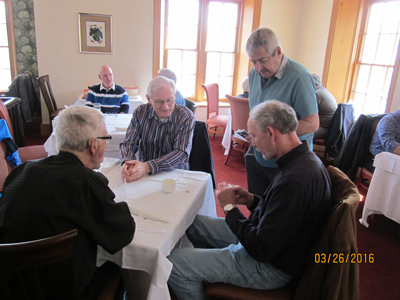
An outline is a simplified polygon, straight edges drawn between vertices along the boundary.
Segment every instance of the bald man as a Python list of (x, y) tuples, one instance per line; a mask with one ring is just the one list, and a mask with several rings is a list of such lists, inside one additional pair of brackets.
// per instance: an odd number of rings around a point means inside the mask
[(123, 114), (129, 112), (129, 97), (124, 88), (120, 86), (115, 84), (113, 80), (113, 74), (112, 69), (108, 66), (105, 65), (100, 68), (98, 76), (101, 81), (101, 84), (90, 87), (87, 96), (85, 104), (87, 106), (93, 107), (93, 103), (100, 103), (101, 111), (104, 113), (119, 113)]

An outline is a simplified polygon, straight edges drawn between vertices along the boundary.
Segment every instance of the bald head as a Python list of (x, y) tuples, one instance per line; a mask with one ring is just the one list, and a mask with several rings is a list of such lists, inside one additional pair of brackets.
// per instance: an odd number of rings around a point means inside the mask
[(112, 69), (108, 66), (104, 65), (100, 67), (99, 74), (99, 78), (106, 89), (110, 89), (113, 85), (113, 74)]

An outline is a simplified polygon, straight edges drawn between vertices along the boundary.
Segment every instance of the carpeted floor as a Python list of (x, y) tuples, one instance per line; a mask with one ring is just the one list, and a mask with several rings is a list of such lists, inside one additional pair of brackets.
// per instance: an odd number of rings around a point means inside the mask
[[(357, 221), (357, 236), (359, 253), (368, 255), (372, 252), (374, 259), (374, 263), (363, 263), (359, 265), (360, 275), (360, 300), (372, 300), (383, 299), (388, 300), (400, 299), (400, 285), (397, 285), (400, 275), (400, 238), (399, 231), (400, 225), (381, 215), (376, 215), (372, 218), (367, 219), (370, 225), (367, 229)], [(223, 155), (224, 149), (221, 144), (222, 136), (216, 136), (214, 140), (210, 139), (213, 154), (217, 184), (224, 181), (233, 184), (237, 184), (247, 188), (247, 180), (243, 154), (235, 150), (233, 155), (229, 160), (227, 165), (224, 165), (225, 156)], [(363, 206), (363, 202), (360, 202), (357, 211), (357, 219), (361, 218)], [(217, 212), (218, 216), (224, 216), (222, 210), (217, 204)], [(242, 207), (241, 211), (248, 215), (247, 209)], [(360, 191), (364, 194), (366, 192)]]

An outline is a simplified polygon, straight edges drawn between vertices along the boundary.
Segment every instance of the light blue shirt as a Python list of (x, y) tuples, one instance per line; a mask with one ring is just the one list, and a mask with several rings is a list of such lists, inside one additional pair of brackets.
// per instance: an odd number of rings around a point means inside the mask
[[(318, 113), (318, 108), (315, 93), (315, 88), (313, 79), (311, 75), (304, 66), (284, 56), (282, 62), (281, 66), (277, 73), (265, 83), (265, 79), (258, 74), (254, 69), (251, 69), (249, 75), (249, 90), (250, 88), (249, 100), (250, 110), (259, 104), (269, 100), (277, 100), (285, 103), (291, 106), (295, 110), (298, 120), (305, 117)], [(258, 163), (266, 167), (276, 168), (275, 159), (271, 160), (267, 160), (263, 159), (262, 154), (255, 150), (255, 156)], [(311, 150), (314, 133), (310, 133), (298, 137), (302, 141), (307, 140)]]

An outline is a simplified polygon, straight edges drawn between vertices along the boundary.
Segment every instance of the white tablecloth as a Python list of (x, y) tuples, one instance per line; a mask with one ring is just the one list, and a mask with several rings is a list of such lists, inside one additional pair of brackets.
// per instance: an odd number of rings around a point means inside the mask
[[(169, 220), (169, 223), (159, 222), (151, 222), (146, 225), (147, 221), (134, 214), (133, 215), (137, 224), (137, 229), (132, 242), (114, 255), (108, 253), (100, 247), (98, 251), (98, 265), (105, 260), (113, 261), (125, 269), (142, 270), (151, 276), (151, 284), (147, 299), (170, 299), (168, 289), (166, 284), (172, 267), (171, 262), (166, 258), (183, 235), (188, 226), (192, 223), (197, 213), (216, 217), (216, 211), (214, 195), (211, 177), (208, 173), (200, 172), (177, 170), (165, 172), (150, 176), (146, 176), (135, 182), (124, 183), (120, 176), (119, 164), (110, 170), (103, 172), (110, 181), (110, 186), (116, 195), (116, 201), (126, 201), (131, 208), (138, 210), (148, 217), (154, 216)], [(172, 178), (176, 180), (176, 190), (170, 194), (164, 193), (162, 189), (162, 181), (166, 178)]]
[[(129, 112), (127, 113), (132, 114), (135, 109), (139, 106), (144, 103), (141, 96), (139, 95), (135, 95), (137, 96), (129, 96), (129, 103), (130, 105)], [(85, 99), (82, 99), (83, 94), (81, 94), (78, 98), (74, 104), (75, 105), (85, 105)]]
[(360, 223), (367, 227), (369, 226), (367, 219), (370, 214), (382, 214), (400, 224), (400, 156), (392, 153), (382, 152), (375, 157), (374, 163), (375, 169), (369, 188), (365, 201), (362, 216)]
[[(109, 142), (105, 154), (106, 157), (120, 158), (119, 144), (122, 143), (125, 137), (126, 131), (130, 123), (133, 114), (106, 114), (105, 119), (106, 127), (108, 134), (112, 136), (112, 138)], [(56, 141), (56, 137), (53, 130), (53, 132), (47, 140), (44, 145), (45, 148), (49, 156), (53, 155), (58, 153), (57, 148)], [(57, 127), (57, 116), (53, 121), (53, 128)]]

